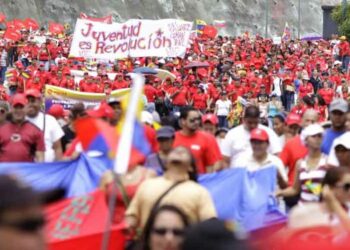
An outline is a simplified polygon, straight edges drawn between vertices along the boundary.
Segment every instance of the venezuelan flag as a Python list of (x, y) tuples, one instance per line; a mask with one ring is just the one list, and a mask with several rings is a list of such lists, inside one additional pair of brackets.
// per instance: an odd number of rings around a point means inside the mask
[(117, 126), (117, 132), (120, 136), (115, 158), (114, 169), (116, 173), (122, 174), (126, 172), (129, 166), (134, 166), (144, 161), (147, 155), (151, 153), (151, 147), (146, 137), (144, 128), (140, 121), (141, 112), (143, 108), (142, 97), (144, 82), (144, 76), (137, 74), (132, 74), (133, 82), (133, 86), (129, 95), (126, 96), (122, 101), (122, 109), (124, 115)]
[(196, 22), (196, 26), (197, 34), (201, 35), (203, 32), (204, 27), (208, 24), (203, 20), (199, 19), (197, 19)]
[(291, 31), (287, 22), (286, 22), (284, 30), (282, 37), (282, 39), (283, 41), (287, 41), (291, 39)]

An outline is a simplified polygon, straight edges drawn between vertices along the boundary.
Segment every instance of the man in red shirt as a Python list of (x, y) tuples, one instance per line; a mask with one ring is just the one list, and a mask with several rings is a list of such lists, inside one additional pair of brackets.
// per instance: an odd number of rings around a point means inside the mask
[(16, 94), (12, 100), (12, 119), (0, 127), (0, 162), (42, 162), (44, 159), (44, 153), (45, 149), (44, 142), (44, 136), (42, 131), (30, 122), (25, 120), (25, 107), (27, 103), (26, 97), (22, 94)]
[(342, 68), (343, 70), (347, 70), (350, 59), (350, 46), (348, 41), (346, 41), (346, 36), (342, 36), (341, 35), (340, 40), (341, 41), (338, 46), (339, 48), (339, 55), (341, 59), (342, 63)]
[(329, 82), (324, 82), (323, 84), (323, 88), (321, 88), (318, 92), (318, 93), (324, 100), (327, 106), (328, 105), (332, 102), (332, 101), (335, 95), (335, 93), (333, 89), (331, 87), (332, 84)]
[(183, 130), (177, 131), (175, 136), (174, 147), (181, 146), (186, 147), (191, 150), (195, 160), (198, 173), (205, 173), (220, 168), (222, 158), (219, 147), (214, 136), (210, 135), (210, 134), (200, 130), (201, 117), (199, 111), (191, 108), (184, 108), (181, 112), (180, 119), (180, 123)]
[(180, 109), (188, 104), (188, 99), (187, 101), (188, 96), (188, 92), (187, 88), (182, 85), (178, 82), (174, 82), (174, 87), (172, 87), (169, 91), (170, 95), (170, 99), (172, 100), (173, 107), (173, 111), (176, 112), (180, 111)]
[(128, 82), (123, 79), (123, 74), (121, 73), (117, 73), (115, 77), (115, 79), (111, 86), (112, 90), (126, 88), (128, 88)]
[(153, 103), (154, 105), (157, 95), (158, 92), (157, 89), (153, 87), (151, 82), (150, 79), (146, 79), (145, 85), (144, 88), (144, 93), (147, 99), (148, 103)]

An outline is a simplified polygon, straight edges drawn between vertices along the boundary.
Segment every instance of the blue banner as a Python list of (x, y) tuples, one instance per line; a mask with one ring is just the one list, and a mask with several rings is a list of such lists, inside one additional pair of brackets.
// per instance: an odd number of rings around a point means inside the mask
[[(275, 190), (276, 186), (276, 167), (268, 167), (254, 172), (250, 172), (243, 168), (230, 169), (216, 173), (206, 174), (199, 177), (199, 182), (208, 189), (211, 194), (217, 210), (219, 218), (227, 220), (233, 220), (242, 225), (244, 229), (249, 231), (257, 229), (280, 222), (285, 220), (285, 216), (279, 212), (276, 204), (271, 195)], [(17, 175), (36, 189), (43, 190), (60, 187), (67, 189), (67, 197), (79, 196), (93, 191), (98, 187), (102, 174), (109, 169), (112, 169), (113, 165), (111, 161), (103, 157), (95, 158), (88, 157), (84, 154), (74, 161), (47, 163), (4, 163), (0, 164), (0, 173), (9, 173)]]

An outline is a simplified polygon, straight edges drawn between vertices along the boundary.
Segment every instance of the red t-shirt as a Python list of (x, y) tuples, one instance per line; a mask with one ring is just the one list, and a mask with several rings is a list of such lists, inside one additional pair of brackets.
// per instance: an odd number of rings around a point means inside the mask
[(23, 124), (19, 125), (9, 122), (6, 123), (0, 127), (0, 162), (34, 162), (35, 152), (38, 151), (45, 151), (44, 140), (43, 132), (38, 128), (34, 125), (29, 122), (25, 121)]
[(330, 88), (326, 89), (323, 88), (318, 91), (318, 93), (324, 100), (327, 105), (329, 105), (332, 101), (334, 96), (334, 92), (333, 89)]
[(157, 95), (157, 91), (153, 86), (146, 84), (144, 87), (144, 92), (147, 98), (147, 101), (150, 102), (155, 102), (155, 99)]
[(196, 109), (205, 109), (207, 106), (207, 102), (208, 96), (206, 94), (202, 94), (196, 93), (198, 94), (193, 95), (192, 100), (193, 98), (193, 107)]
[(299, 97), (302, 98), (308, 94), (312, 94), (313, 92), (313, 87), (311, 83), (307, 83), (306, 85), (301, 84), (299, 88)]
[(111, 86), (113, 90), (117, 89), (128, 88), (128, 84), (127, 81), (121, 80), (123, 81), (117, 81), (117, 80), (113, 82)]
[(219, 147), (214, 136), (202, 131), (196, 131), (194, 135), (190, 136), (185, 136), (181, 131), (177, 131), (175, 136), (174, 147), (181, 146), (186, 147), (190, 149), (195, 159), (198, 173), (206, 173), (206, 167), (213, 166), (217, 162), (222, 159)]
[(295, 168), (296, 163), (299, 159), (304, 158), (307, 154), (307, 150), (306, 146), (302, 143), (300, 136), (298, 135), (288, 141), (285, 145), (279, 157), (287, 168), (288, 168), (288, 183), (291, 187), (293, 185), (296, 171)]
[(173, 99), (173, 105), (184, 106), (187, 104), (187, 89), (185, 88), (181, 88), (180, 90), (176, 87), (175, 87), (170, 90), (171, 95), (172, 94), (173, 94), (179, 90), (179, 93), (175, 95), (172, 99)]

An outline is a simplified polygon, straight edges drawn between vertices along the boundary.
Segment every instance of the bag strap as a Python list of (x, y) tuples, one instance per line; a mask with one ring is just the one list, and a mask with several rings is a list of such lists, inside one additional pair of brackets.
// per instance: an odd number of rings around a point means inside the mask
[(114, 173), (113, 172), (113, 176), (116, 184), (122, 196), (123, 202), (126, 208), (127, 206), (128, 208), (130, 201), (130, 199), (122, 182), (119, 176)]
[(166, 190), (157, 200), (154, 204), (151, 210), (151, 213), (153, 213), (158, 207), (163, 198), (172, 190), (177, 186), (185, 181), (179, 181), (175, 183)]

